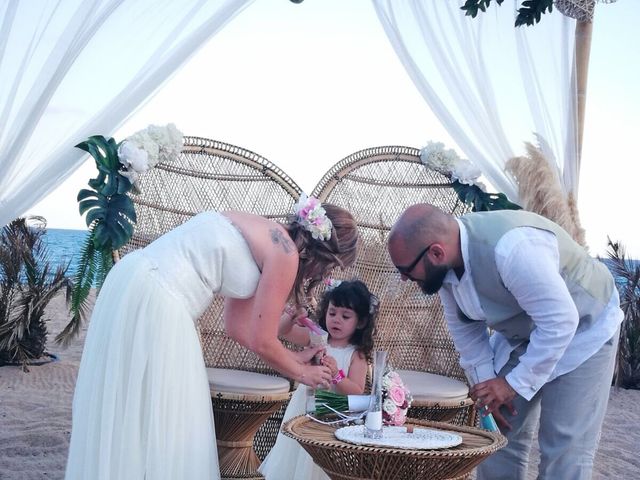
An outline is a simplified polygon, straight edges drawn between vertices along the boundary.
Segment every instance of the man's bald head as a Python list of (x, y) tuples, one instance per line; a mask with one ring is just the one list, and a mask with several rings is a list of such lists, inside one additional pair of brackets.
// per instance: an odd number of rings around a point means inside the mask
[(445, 213), (433, 205), (424, 203), (410, 206), (403, 212), (392, 228), (389, 237), (389, 248), (400, 248), (413, 250), (418, 245), (428, 244), (439, 241), (444, 241), (451, 235), (452, 221), (455, 225), (455, 221), (452, 216)]

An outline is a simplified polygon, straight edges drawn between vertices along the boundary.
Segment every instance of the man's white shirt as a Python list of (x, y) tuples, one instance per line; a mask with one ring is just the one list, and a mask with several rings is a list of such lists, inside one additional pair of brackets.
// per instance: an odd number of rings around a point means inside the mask
[[(501, 238), (495, 248), (495, 259), (498, 272), (504, 285), (514, 296), (522, 308), (532, 319), (536, 327), (531, 333), (526, 351), (520, 358), (519, 364), (504, 378), (523, 397), (530, 400), (541, 387), (558, 376), (573, 370), (599, 350), (616, 332), (623, 318), (615, 288), (607, 307), (588, 329), (575, 334), (579, 319), (577, 310), (559, 270), (559, 255), (556, 237), (550, 232), (532, 227), (519, 227), (511, 230)], [(514, 348), (499, 332), (489, 333), (484, 312), (472, 279), (473, 274), (468, 258), (468, 236), (465, 226), (458, 220), (465, 272), (460, 280), (452, 269), (447, 274), (444, 281), (451, 288), (451, 292), (443, 288), (439, 292), (448, 326), (460, 355), (461, 366), (467, 371), (474, 371), (479, 382), (493, 378), (507, 362)], [(465, 322), (458, 320), (456, 304), (469, 319), (477, 321)]]

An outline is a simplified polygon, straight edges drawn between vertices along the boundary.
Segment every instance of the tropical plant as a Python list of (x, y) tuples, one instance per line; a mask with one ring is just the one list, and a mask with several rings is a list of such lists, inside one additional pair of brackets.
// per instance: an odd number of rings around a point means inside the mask
[(470, 160), (462, 158), (452, 149), (446, 149), (443, 143), (430, 141), (420, 151), (420, 158), (422, 163), (450, 179), (452, 187), (461, 201), (471, 206), (473, 212), (510, 209), (515, 211), (522, 208), (509, 200), (504, 193), (489, 193), (485, 191), (485, 186), (478, 180), (482, 173)]
[(606, 262), (615, 278), (620, 296), (620, 306), (624, 313), (624, 319), (621, 326), (620, 339), (616, 362), (615, 385), (624, 388), (640, 389), (640, 262), (627, 259), (624, 247), (618, 242), (614, 242), (608, 239), (608, 261)]
[(471, 185), (462, 183), (456, 180), (452, 181), (452, 187), (460, 200), (467, 204), (472, 206), (472, 212), (499, 210), (520, 210), (522, 207), (510, 201), (505, 194), (500, 192), (496, 193), (492, 193), (486, 192), (477, 185)]
[(99, 289), (114, 263), (114, 253), (128, 242), (132, 235), (136, 217), (133, 201), (127, 193), (139, 193), (138, 178), (158, 163), (173, 160), (181, 150), (183, 143), (183, 135), (172, 123), (163, 127), (152, 125), (132, 135), (119, 144), (112, 138), (107, 139), (100, 135), (90, 137), (76, 146), (90, 154), (94, 160), (98, 171), (97, 177), (89, 180), (88, 184), (91, 189), (83, 189), (78, 193), (79, 213), (85, 217), (89, 232), (82, 247), (74, 279), (70, 302), (71, 320), (55, 339), (57, 343), (67, 344), (79, 333), (82, 322), (88, 311), (88, 299), (91, 288), (95, 287)]
[(24, 369), (29, 361), (42, 357), (45, 353), (47, 334), (45, 308), (53, 297), (64, 288), (69, 296), (71, 284), (65, 275), (69, 265), (60, 265), (53, 272), (49, 258), (49, 252), (43, 239), (46, 229), (46, 221), (41, 217), (17, 218), (1, 230), (0, 237), (0, 364), (22, 364)]
[[(541, 21), (542, 14), (553, 11), (553, 0), (526, 0), (522, 2), (521, 7), (517, 10), (518, 12), (515, 22), (516, 27), (524, 25), (531, 26)], [(460, 9), (465, 11), (465, 15), (475, 18), (479, 11), (485, 12), (493, 0), (466, 0), (465, 4)], [(502, 4), (504, 0), (495, 0), (498, 5)]]

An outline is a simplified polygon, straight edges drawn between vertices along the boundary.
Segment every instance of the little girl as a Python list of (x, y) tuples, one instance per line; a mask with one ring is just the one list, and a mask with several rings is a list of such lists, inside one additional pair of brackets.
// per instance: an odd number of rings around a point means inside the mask
[[(341, 394), (363, 394), (365, 386), (368, 365), (367, 361), (373, 347), (373, 333), (378, 306), (378, 300), (360, 280), (338, 282), (334, 281), (326, 290), (321, 301), (318, 317), (320, 326), (329, 333), (326, 353), (320, 361), (324, 365), (330, 368), (333, 379), (331, 390)], [(289, 480), (298, 479), (323, 480), (328, 478), (321, 468), (314, 464), (310, 455), (294, 440), (279, 433), (275, 444), (259, 469), (267, 480)], [(309, 330), (297, 323), (297, 319), (306, 314), (305, 309), (290, 309), (282, 315), (279, 332), (280, 336), (296, 344), (306, 346), (310, 343)], [(284, 415), (283, 422), (306, 413), (307, 386), (301, 384), (293, 395)]]

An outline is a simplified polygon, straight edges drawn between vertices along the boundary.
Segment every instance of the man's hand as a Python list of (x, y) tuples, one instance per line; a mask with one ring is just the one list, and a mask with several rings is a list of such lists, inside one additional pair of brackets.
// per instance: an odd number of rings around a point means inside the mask
[(508, 383), (504, 378), (496, 378), (483, 382), (479, 383), (472, 387), (470, 392), (471, 396), (476, 403), (476, 406), (479, 412), (484, 415), (491, 413), (500, 426), (511, 430), (511, 426), (501, 413), (499, 409), (504, 405), (513, 416), (517, 414), (512, 402), (517, 393)]

